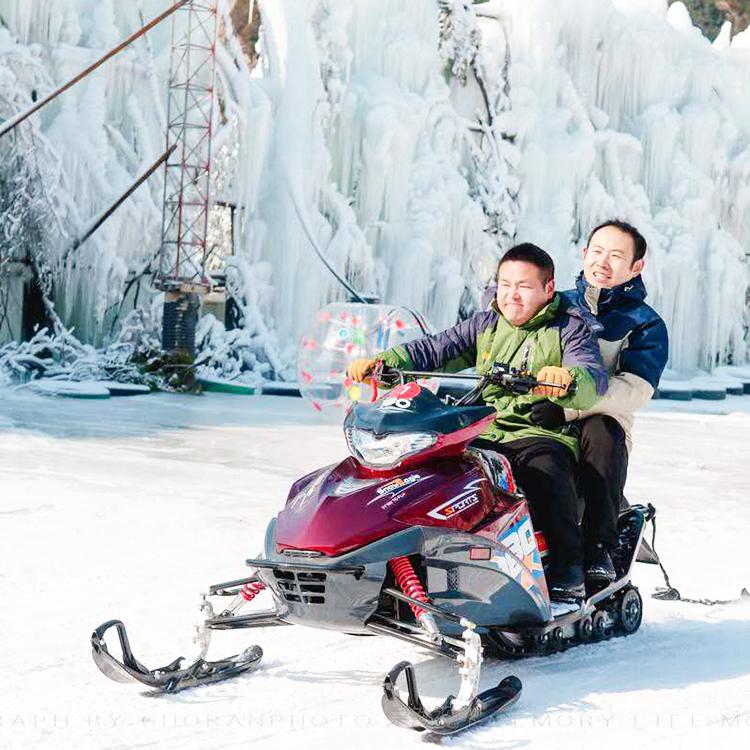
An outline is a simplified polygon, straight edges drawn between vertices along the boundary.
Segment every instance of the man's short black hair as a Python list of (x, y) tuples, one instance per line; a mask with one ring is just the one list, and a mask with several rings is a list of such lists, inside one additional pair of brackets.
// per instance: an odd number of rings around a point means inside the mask
[(546, 285), (551, 280), (554, 278), (555, 270), (553, 259), (549, 254), (539, 247), (531, 243), (522, 243), (512, 247), (503, 255), (498, 264), (496, 275), (497, 279), (501, 266), (508, 261), (520, 261), (529, 263), (537, 267), (541, 272), (542, 283)]
[(645, 239), (637, 228), (627, 222), (616, 219), (612, 219), (604, 222), (597, 226), (590, 232), (587, 243), (587, 248), (590, 244), (593, 236), (598, 230), (611, 226), (614, 227), (627, 234), (632, 238), (634, 245), (634, 254), (633, 263), (644, 258), (647, 250), (647, 244)]

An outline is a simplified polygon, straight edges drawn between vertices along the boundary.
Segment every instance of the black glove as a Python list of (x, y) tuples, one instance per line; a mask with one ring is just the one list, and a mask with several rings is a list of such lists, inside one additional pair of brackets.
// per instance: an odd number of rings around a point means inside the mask
[(547, 428), (553, 428), (560, 427), (566, 424), (566, 420), (564, 408), (546, 399), (532, 404), (529, 417), (531, 422), (536, 425)]

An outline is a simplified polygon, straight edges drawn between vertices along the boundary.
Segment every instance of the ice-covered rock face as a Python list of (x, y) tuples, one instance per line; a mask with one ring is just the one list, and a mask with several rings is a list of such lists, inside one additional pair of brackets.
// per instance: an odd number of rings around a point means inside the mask
[[(479, 304), (479, 294), (502, 250), (514, 241), (533, 241), (550, 251), (557, 262), (559, 289), (572, 284), (589, 228), (612, 215), (636, 223), (650, 243), (644, 275), (652, 303), (671, 328), (671, 366), (685, 370), (746, 356), (744, 330), (750, 232), (750, 55), (743, 35), (711, 45), (693, 26), (684, 5), (657, 0), (495, 0), (474, 6), (462, 0), (439, 3), (427, 0), (260, 0), (263, 22), (260, 65), (250, 71), (231, 35), (217, 55), (222, 106), (216, 110), (214, 195), (238, 205), (229, 282), (245, 317), (248, 365), (288, 371), (299, 334), (322, 305), (349, 296), (316, 257), (310, 242), (359, 290), (423, 311), (437, 328), (447, 326)], [(43, 112), (37, 133), (60, 166), (49, 179), (50, 200), (60, 221), (47, 250), (52, 260), (163, 151), (170, 26), (167, 22)], [(59, 84), (166, 7), (160, 0), (0, 0), (0, 15), (10, 31), (0, 36), (0, 117), (30, 103), (31, 90)], [(86, 341), (100, 340), (128, 285), (159, 248), (162, 180), (152, 179), (80, 250), (75, 264), (59, 270), (55, 288), (58, 308)]]
[[(745, 293), (749, 277), (744, 251), (750, 244), (748, 177), (750, 103), (740, 94), (750, 72), (750, 58), (742, 50), (712, 45), (692, 27), (686, 8), (652, 0), (637, 3), (576, 0), (562, 4), (538, 0), (523, 3), (494, 0), (476, 7), (486, 64), (498, 72), (509, 44), (511, 112), (504, 112), (503, 130), (516, 134), (520, 152), (520, 213), (515, 240), (534, 241), (552, 252), (558, 264), (558, 287), (572, 285), (589, 229), (607, 217), (625, 218), (640, 227), (651, 246), (644, 274), (652, 304), (666, 317), (672, 337), (672, 366), (685, 370), (711, 366), (716, 360), (745, 358)], [(268, 76), (287, 67), (303, 67), (317, 49), (322, 70), (337, 73), (321, 79), (329, 107), (309, 158), (297, 161), (321, 167), (307, 195), (333, 190), (350, 202), (361, 236), (344, 247), (334, 244), (337, 268), (348, 266), (361, 287), (423, 310), (439, 328), (454, 321), (462, 295), (479, 289), (491, 264), (482, 261), (510, 244), (507, 236), (489, 244), (482, 204), (466, 176), (466, 126), (482, 108), (473, 77), (465, 88), (456, 78), (449, 89), (437, 74), (442, 64), (436, 45), (438, 11), (432, 0), (409, 3), (305, 3), (310, 49), (288, 44), (283, 60), (268, 56)], [(297, 268), (296, 258), (310, 253), (293, 222), (285, 223), (273, 255), (293, 255), (283, 285), (308, 289), (294, 299), (308, 310), (337, 290), (324, 269)], [(263, 4), (268, 37), (286, 38), (288, 26), (298, 27), (305, 15), (290, 0)], [(283, 295), (277, 305), (277, 321), (289, 332), (297, 327)], [(303, 110), (287, 80), (276, 95), (299, 116)], [(452, 4), (457, 28), (469, 11), (463, 2)], [(508, 186), (517, 179), (510, 169), (500, 176)], [(336, 217), (353, 228), (350, 213)], [(290, 146), (286, 131), (275, 140)], [(512, 209), (505, 212), (509, 224), (517, 218)], [(279, 169), (265, 172), (278, 180)], [(315, 120), (309, 107), (306, 122)]]
[[(291, 338), (319, 307), (332, 297), (341, 298), (342, 290), (310, 250), (298, 213), (302, 212), (330, 261), (362, 290), (421, 310), (442, 328), (455, 322), (462, 299), (477, 304), (476, 293), (486, 279), (477, 272), (483, 258), (495, 259), (499, 247), (484, 231), (488, 224), (478, 200), (470, 195), (478, 170), (472, 165), (469, 150), (478, 139), (453, 105), (438, 45), (440, 35), (438, 7), (433, 0), (363, 0), (355, 4), (332, 1), (276, 0), (260, 3), (264, 21), (265, 75), (273, 100), (273, 125), (265, 163), (258, 210), (252, 218), (245, 241), (251, 244), (258, 229), (264, 234), (261, 256), (274, 263), (274, 285), (278, 292), (272, 309), (281, 339)], [(507, 222), (513, 222), (513, 208), (508, 207)], [(480, 105), (477, 90), (471, 107)], [(473, 110), (469, 122), (478, 122)]]
[(750, 102), (746, 95), (750, 71), (750, 56), (740, 48), (712, 44), (693, 29), (685, 6), (673, 4), (667, 14), (665, 2), (574, 0), (559, 4), (533, 0), (522, 4), (497, 0), (477, 10), (503, 20), (509, 28), (514, 62), (511, 69), (512, 103), (520, 127), (522, 209), (518, 239), (536, 239), (555, 255), (562, 284), (569, 283), (580, 265), (580, 254), (590, 227), (611, 215), (628, 220), (640, 227), (650, 246), (644, 275), (651, 304), (668, 320), (672, 366), (685, 370), (712, 366), (718, 359), (745, 357), (745, 294), (748, 283), (747, 251), (750, 246), (750, 194), (748, 190), (750, 147)]
[[(156, 30), (147, 42), (141, 40), (59, 98), (0, 142), (2, 158), (20, 158), (30, 179), (38, 188), (34, 195), (43, 236), (38, 249), (53, 272), (55, 307), (83, 341), (100, 343), (122, 299), (127, 281), (144, 268), (159, 247), (162, 187), (157, 179), (138, 190), (90, 240), (71, 254), (74, 241), (164, 151), (164, 107), (169, 28)], [(111, 0), (0, 0), (0, 16), (14, 44), (0, 43), (0, 117), (6, 118), (29, 107), (35, 100), (70, 79), (141, 25), (141, 17), (148, 19), (165, 8), (160, 0), (139, 0), (125, 4)]]

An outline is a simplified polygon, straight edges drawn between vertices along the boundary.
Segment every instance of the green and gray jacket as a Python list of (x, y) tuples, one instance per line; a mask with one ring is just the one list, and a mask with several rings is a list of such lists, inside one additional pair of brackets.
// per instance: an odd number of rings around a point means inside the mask
[[(494, 363), (502, 363), (537, 374), (544, 366), (561, 366), (569, 369), (577, 386), (574, 395), (549, 399), (569, 409), (589, 409), (607, 389), (607, 376), (595, 335), (581, 311), (574, 306), (566, 307), (560, 295), (557, 295), (530, 320), (521, 326), (513, 326), (501, 315), (494, 302), (490, 310), (479, 312), (449, 329), (382, 352), (376, 357), (392, 367), (429, 371), (457, 372), (474, 366), (479, 374), (486, 374)], [(545, 398), (532, 395), (511, 395), (497, 385), (490, 385), (483, 392), (484, 401), (496, 409), (497, 417), (491, 426), (480, 436), (484, 439), (505, 442), (528, 437), (550, 438), (563, 443), (578, 454), (578, 439), (568, 424), (559, 428), (546, 428), (532, 424), (529, 418), (530, 405)]]

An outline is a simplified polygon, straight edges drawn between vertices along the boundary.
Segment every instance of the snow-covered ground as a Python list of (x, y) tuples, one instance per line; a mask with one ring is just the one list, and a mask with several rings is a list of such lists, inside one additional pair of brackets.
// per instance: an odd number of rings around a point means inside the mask
[[(88, 639), (93, 627), (114, 616), (126, 621), (137, 658), (155, 667), (187, 650), (199, 592), (208, 584), (244, 575), (243, 560), (260, 550), (266, 521), (282, 504), (292, 479), (345, 453), (340, 427), (320, 424), (302, 400), (265, 397), (151, 395), (98, 402), (55, 400), (22, 392), (0, 391), (0, 630), (3, 648), (0, 675), (0, 748), (134, 748), (329, 747), (338, 741), (360, 748), (421, 746), (424, 737), (390, 726), (380, 709), (381, 679), (388, 668), (405, 657), (418, 664), (424, 694), (434, 700), (457, 687), (451, 664), (395, 641), (289, 628), (215, 634), (212, 655), (231, 653), (255, 641), (266, 651), (261, 670), (252, 676), (171, 696), (149, 697), (136, 686), (116, 684), (100, 674), (91, 660)], [(712, 607), (653, 601), (648, 596), (660, 580), (652, 566), (637, 566), (636, 582), (646, 596), (645, 623), (635, 636), (516, 663), (487, 663), (483, 685), (515, 672), (525, 684), (521, 701), (500, 719), (443, 743), (457, 748), (658, 747), (748, 747), (750, 740), (750, 605)], [(628, 492), (631, 501), (653, 501), (660, 509), (657, 544), (674, 582), (686, 596), (733, 597), (750, 582), (750, 546), (746, 540), (750, 483), (747, 471), (750, 397), (731, 397), (719, 403), (654, 402), (637, 420)]]

